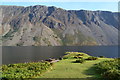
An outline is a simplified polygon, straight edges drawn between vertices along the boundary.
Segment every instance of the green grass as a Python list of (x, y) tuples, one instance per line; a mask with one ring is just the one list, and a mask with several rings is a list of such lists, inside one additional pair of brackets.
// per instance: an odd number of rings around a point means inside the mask
[[(52, 70), (43, 74), (43, 75), (39, 77), (41, 78), (85, 78), (98, 77), (96, 78), (101, 77), (97, 74), (96, 73), (94, 67), (94, 65), (100, 62), (107, 60), (112, 60), (109, 58), (97, 58), (99, 59), (92, 61), (94, 60), (88, 61), (87, 61), (81, 64), (82, 63), (72, 63), (77, 59), (71, 58), (67, 58), (69, 59), (64, 59), (59, 62), (55, 63)], [(74, 56), (76, 56), (74, 55), (79, 53), (71, 53), (73, 54), (69, 54), (65, 56), (69, 57), (67, 56), (71, 57), (71, 55)], [(84, 53), (84, 58), (86, 58), (90, 57), (89, 55), (85, 54)]]

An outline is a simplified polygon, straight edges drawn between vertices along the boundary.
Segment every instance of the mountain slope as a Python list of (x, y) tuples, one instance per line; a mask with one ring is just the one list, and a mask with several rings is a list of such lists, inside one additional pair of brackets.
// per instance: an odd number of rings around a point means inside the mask
[(2, 16), (0, 16), (0, 17), (2, 21), (0, 25), (0, 32), (2, 36), (3, 34), (3, 45), (6, 46), (59, 46), (64, 45), (71, 46), (78, 45), (76, 46), (87, 45), (117, 45), (118, 35), (118, 24), (119, 22), (118, 17), (117, 19), (119, 13), (115, 13), (106, 11), (96, 11), (76, 10), (66, 10), (52, 6), (53, 7), (49, 7), (37, 5), (35, 6), (24, 7), (14, 6), (0, 6), (0, 12), (2, 12)]

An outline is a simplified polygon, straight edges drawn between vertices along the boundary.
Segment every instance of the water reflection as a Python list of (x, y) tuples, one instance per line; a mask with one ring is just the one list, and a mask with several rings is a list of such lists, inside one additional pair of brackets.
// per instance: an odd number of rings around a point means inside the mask
[(114, 57), (118, 57), (118, 47), (116, 46), (66, 46), (68, 47), (63, 46), (51, 47), (47, 47), (43, 46), (45, 47), (3, 47), (2, 50), (2, 63), (4, 64), (15, 63), (26, 62), (37, 61), (44, 60), (50, 58), (60, 58), (58, 57), (63, 56), (66, 51), (84, 52), (93, 56), (99, 56)]

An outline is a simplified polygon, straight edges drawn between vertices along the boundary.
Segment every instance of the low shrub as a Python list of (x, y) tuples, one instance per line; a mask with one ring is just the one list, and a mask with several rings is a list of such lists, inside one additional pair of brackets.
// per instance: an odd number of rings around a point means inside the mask
[(76, 56), (73, 58), (78, 59), (82, 58), (84, 57)]
[(113, 70), (109, 70), (103, 73), (102, 75), (105, 79), (114, 80), (120, 80), (120, 70), (112, 69)]
[(76, 59), (79, 57), (75, 56), (73, 57)]
[(53, 64), (52, 63), (44, 62), (33, 62), (31, 63), (24, 63), (14, 64), (4, 65), (0, 66), (2, 67), (2, 80), (9, 80), (10, 78), (14, 79), (18, 78), (17, 79), (32, 78), (35, 78), (41, 75), (41, 73), (42, 73), (48, 70)]
[(120, 61), (119, 57), (118, 59), (117, 59), (106, 61), (101, 62), (97, 64), (96, 64), (95, 68), (96, 66), (96, 72), (100, 74), (101, 76), (102, 74), (102, 77), (108, 80), (120, 80), (120, 65), (118, 61)]
[(85, 60), (97, 60), (99, 58), (95, 57), (91, 56), (93, 57), (89, 57)]
[(105, 58), (105, 56), (98, 56), (101, 58)]
[(59, 60), (63, 60), (62, 56), (61, 58), (60, 56)]
[(77, 60), (76, 59), (75, 63), (84, 63), (86, 61), (82, 58)]
[(76, 56), (84, 56), (84, 54), (79, 54)]

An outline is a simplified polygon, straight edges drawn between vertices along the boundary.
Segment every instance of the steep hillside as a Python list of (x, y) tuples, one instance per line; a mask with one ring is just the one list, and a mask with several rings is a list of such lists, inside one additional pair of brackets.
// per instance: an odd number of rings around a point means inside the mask
[(0, 11), (2, 15), (1, 14), (0, 18), (2, 22), (0, 22), (0, 33), (3, 37), (2, 38), (4, 47), (5, 46), (63, 46), (61, 45), (72, 46), (91, 45), (117, 45), (118, 43), (118, 24), (119, 22), (118, 17), (118, 13), (116, 13), (105, 11), (96, 11), (76, 10), (66, 10), (52, 6), (53, 7), (49, 7), (37, 5), (35, 6), (24, 7), (18, 6), (0, 6)]

